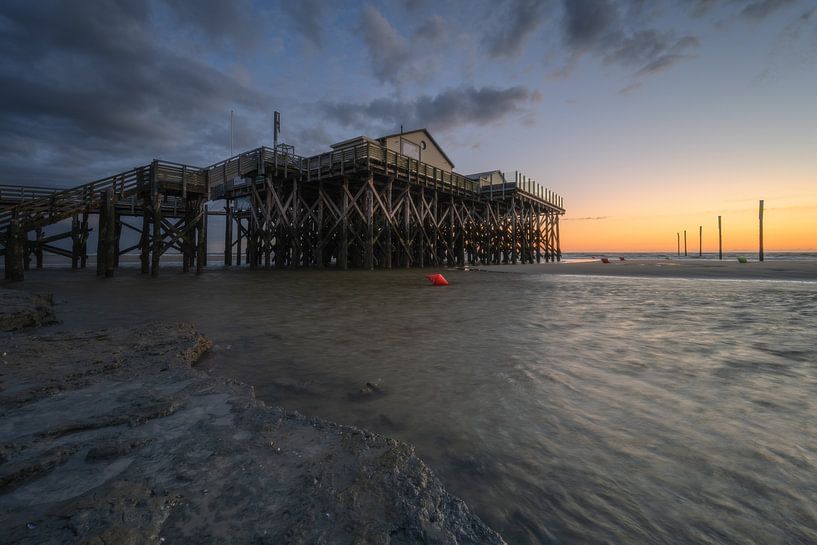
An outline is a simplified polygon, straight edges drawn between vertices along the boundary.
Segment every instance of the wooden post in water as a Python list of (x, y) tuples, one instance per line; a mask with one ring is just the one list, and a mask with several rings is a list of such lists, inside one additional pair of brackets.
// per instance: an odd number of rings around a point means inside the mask
[(687, 232), (688, 231), (684, 230), (684, 256), (686, 257), (688, 256), (687, 249)]
[(719, 260), (723, 260), (722, 247), (722, 225), (721, 216), (718, 216), (718, 223), (719, 245)]
[(759, 261), (764, 261), (764, 253), (763, 232), (764, 200), (760, 200), (759, 203)]
[(224, 263), (225, 266), (231, 266), (232, 264), (233, 241), (232, 240), (232, 210), (228, 200), (225, 209), (225, 240)]
[(677, 257), (680, 257), (680, 232), (677, 232)]
[(702, 257), (702, 226), (699, 226), (699, 257)]
[(105, 214), (104, 260), (104, 277), (112, 277), (114, 274), (117, 250), (117, 223), (113, 188), (108, 188), (105, 194), (104, 209), (100, 210), (100, 214)]
[(24, 270), (23, 263), (24, 255), (23, 236), (21, 233), (21, 228), (16, 218), (12, 218), (8, 226), (7, 232), (4, 275), (7, 281), (22, 281), (24, 278)]
[(36, 267), (38, 269), (43, 269), (43, 227), (37, 227), (35, 232), (36, 234), (36, 245), (35, 249)]
[(79, 217), (75, 214), (72, 218), (71, 238), (72, 240), (72, 270), (77, 270), (79, 267), (80, 252), (79, 245), (80, 232), (79, 234)]

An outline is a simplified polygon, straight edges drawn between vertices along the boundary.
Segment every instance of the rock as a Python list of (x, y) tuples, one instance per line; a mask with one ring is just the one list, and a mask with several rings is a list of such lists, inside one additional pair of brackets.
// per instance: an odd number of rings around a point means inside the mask
[(376, 383), (366, 382), (362, 388), (355, 392), (348, 394), (348, 398), (353, 401), (365, 401), (374, 399), (382, 396), (386, 394), (385, 390)]
[[(471, 513), (461, 500), (449, 494), (409, 445), (363, 430), (268, 406), (254, 398), (251, 387), (202, 373), (192, 366), (211, 344), (190, 325), (163, 323), (129, 329), (111, 329), (80, 334), (12, 335), (5, 338), (8, 354), (0, 371), (0, 518), (3, 543), (203, 543), (277, 543), (502, 544), (502, 539)], [(384, 393), (378, 384), (368, 383), (360, 392), (370, 396)]]
[(58, 322), (53, 310), (53, 295), (35, 295), (20, 291), (0, 288), (0, 331), (13, 331), (29, 327), (45, 325)]

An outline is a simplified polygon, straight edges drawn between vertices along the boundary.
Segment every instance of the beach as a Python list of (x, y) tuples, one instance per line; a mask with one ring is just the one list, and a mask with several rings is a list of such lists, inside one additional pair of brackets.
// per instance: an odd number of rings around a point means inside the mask
[[(105, 328), (130, 328), (186, 321), (214, 344), (195, 367), (210, 378), (252, 385), (256, 398), (273, 407), (362, 429), (412, 446), (445, 487), (510, 543), (524, 544), (615, 542), (807, 543), (817, 539), (817, 515), (810, 500), (817, 470), (817, 431), (813, 424), (817, 325), (817, 297), (811, 263), (713, 263), (689, 259), (503, 266), (486, 268), (373, 271), (209, 269), (198, 277), (169, 267), (152, 279), (124, 266), (113, 279), (98, 279), (90, 271), (30, 270), (25, 281), (10, 288), (53, 295), (54, 307), (62, 322), (37, 331), (70, 334)], [(451, 285), (432, 288), (424, 275), (442, 272)]]
[(765, 280), (796, 280), (817, 281), (817, 260), (788, 260), (782, 259), (759, 262), (755, 260), (747, 263), (740, 263), (735, 259), (726, 260), (704, 259), (641, 259), (620, 261), (617, 257), (609, 257), (609, 263), (604, 263), (599, 259), (560, 263), (485, 266), (478, 269), (495, 272), (508, 272), (530, 274), (554, 274), (686, 278)]
[[(60, 543), (301, 543), (505, 543), (470, 512), (463, 502), (446, 491), (409, 445), (357, 428), (337, 424), (264, 404), (256, 399), (251, 386), (209, 376), (193, 367), (213, 344), (188, 324), (161, 323), (129, 328), (109, 328), (77, 333), (23, 334), (0, 336), (2, 347), (0, 378), (0, 520), (3, 530), (0, 543), (31, 544)], [(20, 331), (43, 321), (44, 300), (0, 288), (0, 326)]]

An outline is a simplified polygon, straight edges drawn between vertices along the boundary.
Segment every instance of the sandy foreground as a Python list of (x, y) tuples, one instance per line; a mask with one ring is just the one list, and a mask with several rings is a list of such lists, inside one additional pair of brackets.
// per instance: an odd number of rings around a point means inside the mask
[(487, 266), (476, 267), (481, 270), (497, 272), (508, 272), (530, 274), (586, 275), (692, 278), (817, 281), (817, 261), (796, 261), (774, 260), (742, 264), (734, 260), (639, 260), (615, 261), (611, 260), (608, 265), (599, 261), (588, 262), (528, 264)]
[[(471, 513), (463, 501), (449, 494), (409, 445), (360, 429), (305, 416), (256, 401), (252, 387), (197, 371), (194, 366), (212, 345), (191, 324), (157, 323), (129, 329), (118, 328), (67, 334), (38, 329), (0, 335), (0, 543), (31, 544), (64, 543), (137, 545), (150, 543), (355, 544), (500, 544), (504, 541)], [(0, 288), (0, 323), (8, 330), (52, 322), (48, 300)]]

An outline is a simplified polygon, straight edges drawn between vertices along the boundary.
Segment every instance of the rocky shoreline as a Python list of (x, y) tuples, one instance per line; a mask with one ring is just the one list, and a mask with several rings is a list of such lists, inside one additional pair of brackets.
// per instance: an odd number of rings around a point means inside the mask
[[(212, 345), (188, 324), (154, 323), (131, 329), (114, 328), (77, 334), (28, 332), (0, 334), (0, 517), (1, 543), (39, 544), (46, 543), (128, 544), (159, 543), (440, 544), (505, 543), (500, 537), (469, 511), (463, 501), (449, 494), (409, 445), (379, 435), (263, 404), (248, 385), (207, 375), (193, 367)], [(0, 288), (0, 323), (5, 331), (54, 321), (48, 299)]]

